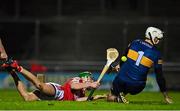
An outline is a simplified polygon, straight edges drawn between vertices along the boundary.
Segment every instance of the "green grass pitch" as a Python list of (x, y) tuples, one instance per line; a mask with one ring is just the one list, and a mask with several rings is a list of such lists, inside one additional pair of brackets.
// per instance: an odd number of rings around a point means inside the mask
[[(174, 104), (166, 104), (163, 102), (163, 98), (160, 92), (143, 92), (140, 94), (134, 96), (130, 95), (127, 95), (127, 97), (130, 102), (130, 104), (115, 103), (109, 102), (103, 99), (89, 102), (85, 101), (86, 102), (65, 101), (42, 101), (28, 102), (24, 102), (22, 98), (21, 98), (16, 90), (0, 90), (0, 110), (46, 110), (133, 110), (179, 110), (180, 108), (180, 92), (170, 92), (169, 95), (171, 95), (174, 101)], [(95, 94), (101, 94), (108, 93), (108, 91), (102, 91), (96, 90)]]

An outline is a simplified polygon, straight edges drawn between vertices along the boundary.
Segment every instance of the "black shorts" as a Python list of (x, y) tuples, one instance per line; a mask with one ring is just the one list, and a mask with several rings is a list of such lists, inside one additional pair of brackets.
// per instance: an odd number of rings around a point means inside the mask
[(40, 100), (55, 100), (54, 97), (55, 96), (51, 96), (44, 93), (37, 89), (38, 90), (34, 90), (33, 92), (39, 99)]
[(117, 77), (116, 77), (113, 82), (112, 86), (111, 93), (116, 96), (119, 96), (119, 93), (122, 92), (125, 94), (128, 94), (129, 93), (133, 95), (140, 93), (145, 87), (145, 83), (141, 83), (128, 81), (125, 81)]

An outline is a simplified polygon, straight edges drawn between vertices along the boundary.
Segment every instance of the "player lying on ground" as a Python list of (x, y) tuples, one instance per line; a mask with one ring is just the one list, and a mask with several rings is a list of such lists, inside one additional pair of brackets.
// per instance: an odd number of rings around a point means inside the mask
[[(156, 46), (160, 41), (163, 37), (163, 34), (161, 30), (157, 28), (153, 27), (148, 27), (145, 34), (146, 39), (144, 40), (134, 40), (127, 48), (123, 57), (120, 61), (120, 66), (121, 66), (120, 70), (117, 75), (113, 81), (112, 85), (111, 94), (108, 95), (108, 101), (115, 101), (120, 102), (129, 103), (127, 99), (126, 100), (125, 95), (129, 93), (133, 95), (140, 93), (145, 87), (147, 78), (147, 74), (150, 68), (153, 66), (155, 71), (156, 77), (157, 82), (164, 97), (166, 103), (173, 103), (172, 99), (168, 96), (167, 91), (165, 79), (164, 80), (162, 69), (162, 60), (161, 55)], [(116, 66), (119, 67), (119, 65)]]
[[(2, 65), (2, 67), (10, 71), (11, 74), (15, 82), (17, 89), (20, 94), (24, 99), (26, 101), (46, 100), (55, 100), (62, 101), (60, 100), (79, 101), (86, 101), (87, 97), (85, 97), (85, 92), (87, 88), (97, 88), (100, 84), (97, 82), (93, 82), (92, 78), (91, 77), (91, 73), (89, 72), (83, 72), (79, 74), (79, 77), (70, 78), (64, 85), (60, 85), (55, 83), (50, 82), (48, 83), (44, 83), (38, 80), (36, 76), (21, 66), (18, 65), (17, 61), (13, 60), (8, 60), (7, 62)], [(28, 80), (33, 83), (33, 85), (38, 89), (32, 92), (28, 92), (25, 87), (21, 80), (20, 80), (18, 76), (14, 71), (18, 71), (19, 72)], [(93, 98), (96, 99), (107, 97), (103, 95), (97, 95)]]

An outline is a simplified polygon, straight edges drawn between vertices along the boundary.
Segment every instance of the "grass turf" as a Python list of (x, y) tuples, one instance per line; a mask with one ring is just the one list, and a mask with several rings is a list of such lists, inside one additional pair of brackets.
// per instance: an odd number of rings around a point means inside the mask
[[(179, 110), (180, 108), (180, 92), (170, 92), (169, 95), (171, 95), (174, 101), (174, 104), (166, 104), (163, 102), (163, 98), (160, 92), (143, 92), (137, 95), (133, 96), (131, 95), (127, 95), (127, 97), (130, 102), (130, 104), (115, 103), (109, 102), (103, 99), (89, 102), (85, 102), (65, 101), (42, 101), (28, 102), (24, 102), (22, 98), (21, 98), (16, 90), (0, 90), (0, 110), (46, 110), (133, 110)], [(98, 90), (94, 93), (96, 94), (100, 94), (107, 93), (107, 91), (98, 91)]]

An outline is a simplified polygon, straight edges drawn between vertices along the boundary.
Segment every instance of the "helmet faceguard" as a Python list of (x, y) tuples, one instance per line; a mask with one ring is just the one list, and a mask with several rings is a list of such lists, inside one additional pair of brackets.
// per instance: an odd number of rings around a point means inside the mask
[(148, 40), (149, 38), (153, 44), (158, 44), (159, 43), (159, 39), (160, 41), (163, 37), (163, 33), (160, 29), (153, 27), (148, 27), (146, 31), (145, 36)]

